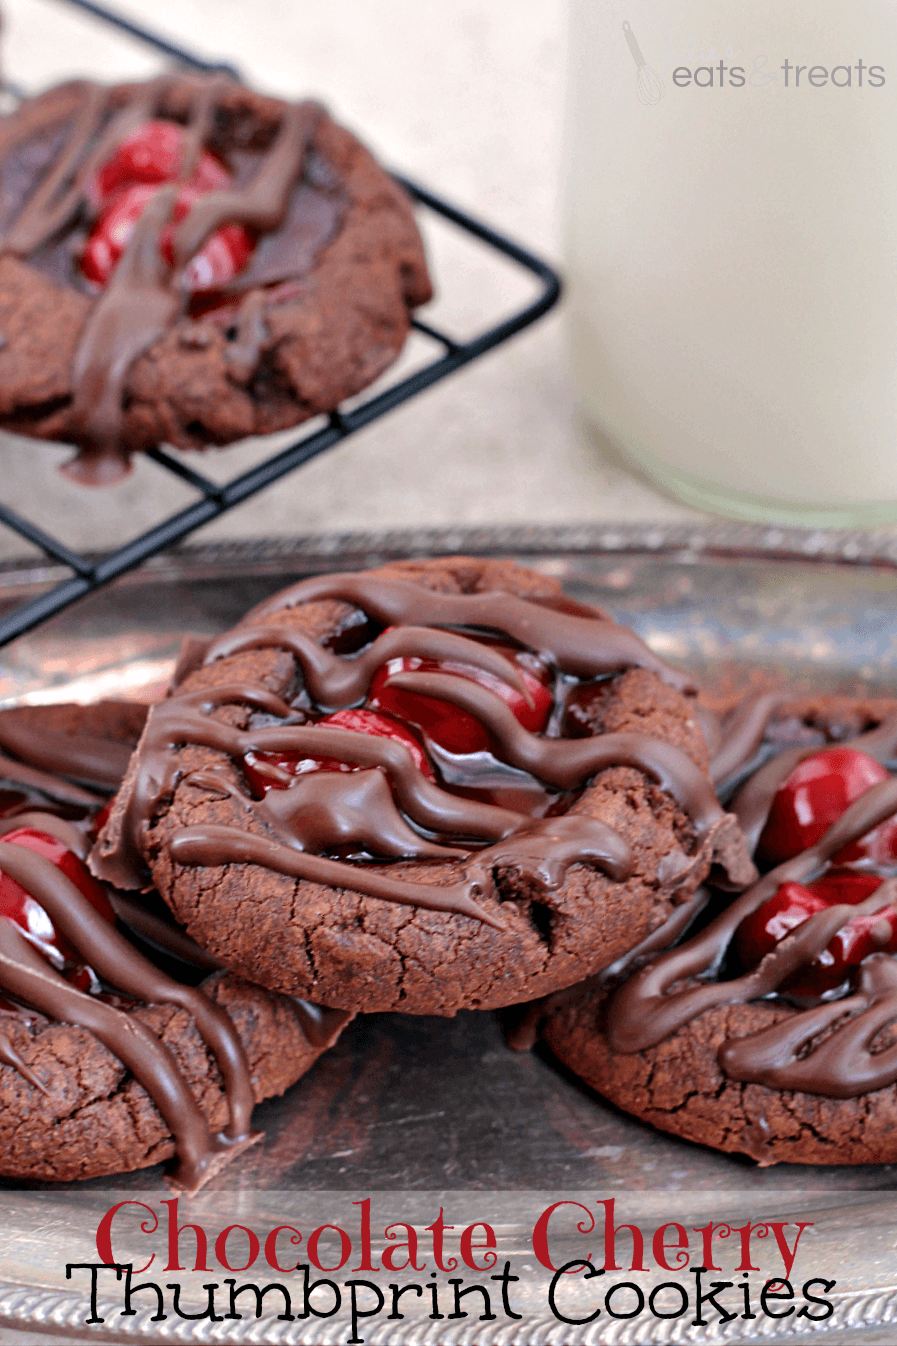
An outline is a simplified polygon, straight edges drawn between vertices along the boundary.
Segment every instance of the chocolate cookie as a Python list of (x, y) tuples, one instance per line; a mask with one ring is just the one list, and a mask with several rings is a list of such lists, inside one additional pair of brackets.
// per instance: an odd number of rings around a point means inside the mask
[(446, 1014), (519, 1002), (572, 983), (619, 957), (671, 916), (711, 871), (721, 884), (744, 888), (754, 873), (733, 820), (722, 811), (704, 773), (706, 748), (683, 677), (604, 613), (566, 598), (555, 581), (508, 563), (455, 557), (307, 580), (257, 608), (233, 632), (213, 642), (169, 699), (152, 710), (139, 749), (90, 861), (96, 874), (126, 889), (152, 883), (193, 938), (238, 974), (277, 990), (353, 1010)]
[(175, 72), (148, 83), (103, 87), (82, 81), (66, 84), (27, 101), (0, 125), (0, 424), (19, 433), (75, 444), (79, 453), (64, 469), (79, 481), (101, 485), (126, 473), (131, 453), (166, 442), (182, 448), (203, 448), (289, 427), (329, 409), (374, 380), (400, 352), (408, 331), (410, 310), (430, 298), (431, 288), (409, 200), (357, 140), (314, 103), (289, 104), (251, 91), (223, 77)]
[(743, 707), (741, 723), (753, 716), (761, 741), (750, 746), (772, 753), (737, 790), (731, 804), (767, 873), (735, 902), (719, 898), (681, 946), (653, 956), (614, 991), (597, 983), (543, 1004), (532, 1012), (554, 1054), (593, 1087), (620, 1107), (672, 1134), (758, 1159), (759, 1163), (871, 1163), (897, 1160), (897, 857), (897, 780), (884, 766), (897, 755), (897, 703), (883, 699), (807, 698), (801, 702), (780, 698)]
[[(31, 767), (25, 808), (15, 796), (22, 784), (16, 773), (20, 764), (0, 761), (0, 777), (12, 769), (14, 789), (0, 796), (0, 1173), (7, 1177), (64, 1181), (133, 1170), (175, 1157), (171, 1180), (176, 1187), (192, 1192), (258, 1136), (249, 1129), (254, 1102), (286, 1090), (335, 1039), (350, 1016), (271, 994), (220, 971), (194, 985), (216, 963), (146, 899), (139, 901), (104, 889), (92, 879), (79, 857), (86, 848), (92, 808), (88, 802), (67, 796), (69, 787)], [(45, 718), (49, 741), (60, 721), (73, 728), (80, 719), (91, 730), (95, 744), (112, 744), (133, 717), (118, 704), (95, 707), (35, 708), (24, 717), (37, 742)], [(22, 726), (14, 712), (0, 713), (0, 730)], [(76, 766), (83, 765), (83, 746), (70, 734)], [(101, 775), (96, 750), (91, 765)]]

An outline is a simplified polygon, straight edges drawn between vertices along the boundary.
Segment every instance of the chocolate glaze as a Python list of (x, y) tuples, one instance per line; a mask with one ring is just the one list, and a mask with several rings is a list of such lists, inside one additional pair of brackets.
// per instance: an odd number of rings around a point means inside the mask
[[(216, 106), (229, 81), (219, 74), (195, 77), (178, 183), (161, 187), (146, 206), (107, 285), (90, 312), (75, 355), (70, 428), (79, 453), (63, 470), (81, 483), (100, 484), (120, 479), (129, 469), (129, 456), (121, 441), (127, 377), (134, 362), (183, 316), (188, 298), (183, 279), (184, 268), (214, 232), (225, 223), (243, 224), (262, 237), (259, 256), (236, 281), (234, 293), (250, 289), (237, 318), (237, 341), (230, 360), (236, 381), (247, 383), (254, 372), (265, 337), (263, 287), (301, 273), (339, 229), (346, 202), (321, 165), (317, 175), (325, 179), (323, 192), (298, 183), (322, 109), (308, 101), (288, 106), (270, 146), (263, 153), (245, 154), (232, 187), (199, 197), (173, 231), (174, 266), (165, 261), (159, 251), (160, 236), (171, 221), (179, 184), (188, 178), (202, 150), (215, 132)], [(125, 138), (157, 114), (172, 83), (164, 78), (128, 90), (110, 89), (86, 82), (67, 140), (4, 230), (0, 252), (37, 260), (49, 251), (48, 268), (57, 280), (66, 269), (65, 251), (48, 245), (92, 218), (90, 187), (94, 175)]]
[[(166, 839), (173, 861), (186, 865), (258, 864), (283, 874), (392, 901), (464, 915), (502, 929), (501, 921), (475, 902), (477, 897), (497, 895), (496, 874), (515, 870), (535, 892), (558, 888), (571, 864), (592, 864), (620, 881), (632, 872), (632, 854), (622, 837), (576, 808), (560, 817), (536, 818), (443, 788), (426, 778), (401, 743), (327, 725), (303, 723), (307, 715), (258, 687), (234, 683), (175, 695), (151, 712), (117, 826), (106, 829), (90, 860), (95, 873), (120, 887), (138, 887), (144, 879), (143, 857), (152, 851), (154, 821), (180, 782), (238, 800), (246, 828), (207, 824), (177, 829)], [(503, 593), (444, 594), (392, 577), (340, 575), (308, 580), (256, 609), (244, 625), (207, 648), (205, 663), (257, 648), (283, 648), (293, 655), (302, 679), (301, 696), (321, 711), (362, 702), (377, 669), (402, 656), (443, 660), (484, 670), (525, 692), (519, 670), (496, 649), (442, 625), (495, 631), (547, 657), (563, 674), (592, 678), (633, 665), (651, 668), (677, 686), (685, 681), (628, 631), (577, 606), (572, 612)], [(522, 728), (501, 697), (469, 679), (450, 673), (395, 674), (387, 683), (437, 697), (474, 714), (485, 728), (499, 763), (525, 772), (554, 791), (575, 791), (605, 768), (624, 765), (641, 770), (672, 796), (691, 819), (698, 846), (694, 858), (678, 852), (666, 858), (657, 877), (660, 889), (680, 887), (713, 835), (735, 824), (722, 811), (708, 782), (684, 751), (638, 734), (614, 734), (575, 740), (533, 735)], [(238, 767), (248, 754), (281, 753), (335, 759), (362, 770), (283, 777), (287, 789), (273, 789), (260, 801), (246, 795), (237, 772), (225, 766), (184, 773), (178, 753), (187, 744), (215, 749)], [(301, 602), (327, 599), (352, 602), (377, 623), (391, 625), (358, 654), (342, 658), (285, 622), (259, 621)], [(434, 865), (434, 882), (409, 882), (392, 876), (370, 861), (410, 856)], [(218, 717), (232, 703), (281, 719), (278, 726), (240, 729)], [(447, 881), (440, 864), (463, 861), (459, 880)], [(356, 855), (354, 864), (321, 853), (336, 850)]]
[(716, 741), (713, 745), (710, 775), (715, 784), (722, 784), (750, 761), (761, 746), (768, 724), (778, 708), (787, 700), (786, 694), (773, 692), (745, 698), (722, 725), (712, 717), (710, 723), (716, 732)]
[[(62, 802), (95, 804), (98, 798), (83, 791), (80, 799), (68, 794), (64, 799), (60, 793), (68, 788), (60, 776), (94, 785), (111, 792), (120, 785), (134, 746), (118, 738), (102, 737), (86, 728), (79, 728), (77, 733), (55, 733), (33, 712), (23, 715), (19, 707), (0, 712), (0, 748), (28, 766), (45, 773), (44, 790)], [(126, 702), (107, 702), (110, 712), (124, 712), (137, 737), (143, 708)], [(21, 776), (13, 778), (6, 775), (5, 759), (0, 759), (0, 778), (26, 780)]]
[[(731, 807), (741, 826), (750, 849), (754, 850), (767, 820), (775, 795), (788, 776), (802, 760), (820, 751), (819, 745), (807, 745), (783, 750), (758, 769), (737, 793), (732, 801)], [(862, 751), (884, 764), (893, 759), (897, 753), (897, 716), (893, 716), (867, 732), (850, 739), (839, 745)]]
[(513, 594), (495, 592), (445, 593), (426, 588), (406, 579), (347, 573), (317, 576), (302, 581), (254, 608), (245, 619), (251, 623), (302, 603), (339, 600), (358, 607), (383, 626), (414, 625), (473, 627), (501, 632), (538, 653), (549, 653), (558, 670), (582, 678), (593, 678), (635, 667), (648, 669), (680, 692), (694, 690), (690, 678), (654, 654), (634, 632), (613, 622), (567, 610), (561, 611)]
[(105, 802), (104, 797), (75, 785), (68, 781), (52, 775), (46, 771), (13, 759), (0, 752), (0, 779), (21, 785), (50, 799), (79, 808), (94, 809), (99, 807)]
[[(91, 968), (117, 989), (144, 1002), (178, 1004), (188, 1011), (222, 1071), (231, 1120), (222, 1135), (212, 1136), (168, 1049), (147, 1027), (112, 1003), (81, 992), (67, 982), (38, 954), (13, 924), (0, 918), (0, 989), (21, 1001), (20, 1014), (30, 1019), (48, 1017), (79, 1025), (95, 1033), (144, 1086), (173, 1132), (179, 1156), (171, 1181), (189, 1191), (205, 1183), (223, 1161), (258, 1137), (247, 1129), (254, 1101), (244, 1051), (228, 1014), (201, 991), (167, 977), (103, 919), (77, 889), (51, 862), (14, 842), (0, 842), (0, 871), (22, 885), (49, 915), (58, 930)], [(22, 715), (14, 710), (0, 714), (1, 740), (23, 756), (69, 772), (120, 784), (128, 752), (115, 738), (55, 733), (58, 721), (52, 719), (53, 708), (35, 708)], [(29, 788), (43, 798), (43, 808), (25, 808), (0, 816), (0, 837), (23, 826), (49, 833), (84, 859), (88, 840), (79, 823), (45, 810), (54, 804), (96, 812), (104, 800), (26, 766)], [(117, 916), (143, 940), (201, 975), (222, 967), (176, 925), (130, 895), (109, 890), (108, 896)], [(335, 1039), (351, 1015), (293, 999), (294, 1009), (309, 1045), (321, 1051)], [(14, 1067), (33, 1088), (47, 1092), (43, 1083), (0, 1030), (0, 1062)], [(142, 716), (139, 706), (106, 702), (111, 733), (134, 727)]]
[[(741, 921), (789, 881), (809, 883), (824, 873), (836, 853), (897, 813), (897, 779), (891, 778), (872, 787), (843, 814), (817, 845), (770, 871), (698, 934), (639, 970), (609, 1001), (606, 1016), (607, 1040), (614, 1050), (625, 1053), (639, 1052), (669, 1037), (706, 1010), (774, 995), (796, 969), (809, 964), (822, 953), (837, 930), (859, 915), (871, 914), (893, 903), (895, 882), (887, 881), (861, 905), (836, 905), (812, 916), (778, 944), (755, 969), (732, 980), (712, 980)], [(732, 1079), (838, 1098), (854, 1097), (897, 1082), (897, 1048), (871, 1051), (878, 1033), (897, 1018), (897, 963), (886, 955), (873, 955), (862, 962), (858, 987), (849, 995), (792, 1016), (762, 1032), (724, 1044), (718, 1055), (719, 1067)]]
[(58, 930), (101, 977), (127, 994), (148, 1003), (171, 1003), (182, 1007), (191, 1015), (201, 1036), (216, 1059), (224, 1079), (231, 1120), (223, 1132), (214, 1137), (166, 1046), (135, 1018), (71, 986), (35, 950), (11, 922), (0, 919), (0, 988), (52, 1018), (88, 1029), (126, 1065), (145, 1088), (175, 1137), (179, 1157), (172, 1178), (177, 1186), (193, 1191), (202, 1185), (224, 1151), (250, 1143), (253, 1138), (248, 1126), (254, 1102), (245, 1052), (227, 1014), (198, 991), (174, 981), (151, 964), (99, 914), (65, 875), (50, 860), (13, 843), (0, 841), (0, 869), (27, 890), (47, 912)]

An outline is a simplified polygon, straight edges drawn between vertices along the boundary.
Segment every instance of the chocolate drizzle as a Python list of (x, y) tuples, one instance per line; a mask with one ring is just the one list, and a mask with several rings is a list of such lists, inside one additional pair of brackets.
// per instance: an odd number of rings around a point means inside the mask
[[(775, 756), (756, 771), (734, 797), (731, 807), (743, 830), (749, 847), (754, 851), (764, 827), (777, 791), (800, 761), (820, 750), (817, 744), (786, 749)], [(891, 716), (873, 729), (846, 741), (843, 745), (866, 753), (883, 764), (893, 759), (897, 753), (897, 716)]]
[[(273, 242), (282, 226), (290, 225), (286, 251), (265, 247), (262, 268), (249, 266), (246, 277), (237, 277), (233, 293), (294, 276), (339, 230), (343, 205), (333, 192), (312, 194), (300, 183), (307, 154), (323, 112), (311, 101), (287, 105), (269, 148), (262, 153), (243, 154), (235, 185), (198, 197), (173, 231), (173, 266), (160, 254), (160, 239), (171, 220), (180, 185), (187, 180), (202, 150), (215, 132), (217, 107), (232, 85), (224, 76), (195, 76), (178, 182), (161, 186), (145, 206), (110, 281), (89, 312), (75, 355), (72, 372), (73, 395), (67, 430), (79, 452), (63, 470), (81, 483), (102, 484), (120, 479), (129, 469), (129, 454), (122, 441), (128, 377), (135, 362), (184, 316), (188, 296), (183, 269), (217, 229), (228, 223), (246, 226), (265, 243)], [(85, 82), (67, 142), (5, 229), (0, 252), (30, 259), (64, 233), (92, 220), (91, 184), (98, 169), (125, 139), (164, 107), (175, 82), (164, 77), (146, 85), (112, 89)], [(262, 315), (264, 301), (261, 289), (249, 289), (237, 318), (238, 340), (228, 357), (235, 381), (247, 385), (256, 368), (268, 333)], [(303, 196), (294, 221), (293, 198)]]
[[(152, 710), (118, 818), (105, 831), (90, 861), (96, 873), (120, 887), (138, 887), (144, 878), (143, 857), (153, 854), (155, 821), (180, 784), (234, 799), (244, 820), (243, 827), (207, 823), (174, 829), (164, 843), (176, 864), (199, 866), (254, 863), (283, 874), (387, 900), (463, 915), (502, 929), (501, 921), (475, 899), (498, 896), (496, 874), (509, 870), (521, 875), (533, 891), (560, 888), (571, 865), (589, 864), (622, 881), (633, 871), (631, 848), (619, 834), (575, 806), (561, 816), (535, 818), (437, 785), (418, 769), (409, 751), (397, 741), (306, 721), (306, 714), (258, 687), (237, 682), (179, 693)], [(452, 627), (502, 634), (544, 656), (562, 674), (591, 679), (634, 666), (648, 668), (676, 687), (686, 682), (631, 633), (609, 620), (504, 593), (441, 593), (403, 579), (377, 575), (335, 575), (306, 581), (256, 609), (237, 630), (210, 645), (204, 665), (254, 649), (274, 647), (290, 652), (301, 676), (303, 705), (329, 711), (363, 702), (376, 670), (403, 656), (481, 670), (525, 693), (520, 672), (505, 655)], [(676, 890), (735, 825), (721, 809), (706, 778), (682, 750), (644, 735), (623, 733), (573, 740), (528, 733), (498, 695), (463, 675), (396, 673), (384, 684), (421, 692), (472, 713), (487, 731), (497, 763), (527, 773), (552, 791), (578, 791), (595, 775), (612, 766), (634, 766), (672, 796), (691, 821), (697, 845), (691, 857), (677, 851), (665, 858), (656, 877), (661, 890)], [(276, 615), (300, 602), (353, 602), (372, 622), (390, 626), (354, 656), (341, 657)], [(241, 788), (240, 766), (249, 753), (335, 759), (356, 770), (282, 777), (284, 786), (255, 801)], [(408, 881), (383, 869), (382, 860), (410, 857), (432, 866), (434, 881)], [(232, 763), (192, 771), (183, 767), (178, 754), (184, 745), (202, 746), (224, 755)], [(223, 720), (224, 708), (233, 704), (279, 719), (279, 725), (240, 729)], [(352, 852), (353, 862), (325, 854)]]
[[(769, 872), (698, 934), (641, 969), (609, 1000), (605, 1031), (612, 1050), (627, 1053), (642, 1051), (668, 1038), (705, 1011), (774, 995), (796, 969), (807, 965), (821, 954), (837, 931), (855, 917), (874, 913), (893, 902), (895, 881), (886, 881), (861, 905), (840, 904), (816, 913), (787, 936), (753, 970), (731, 980), (717, 979), (722, 960), (741, 921), (764, 903), (786, 882), (809, 883), (825, 872), (835, 854), (897, 813), (897, 779), (891, 778), (872, 787), (850, 807), (815, 846)], [(851, 994), (788, 1017), (759, 1033), (724, 1043), (717, 1056), (721, 1070), (731, 1078), (776, 1089), (793, 1089), (834, 1098), (851, 1098), (897, 1082), (897, 1046), (874, 1051), (875, 1040), (897, 1017), (897, 961), (877, 953), (862, 962), (858, 986)]]
[[(112, 986), (143, 1002), (176, 1004), (188, 1011), (221, 1070), (231, 1118), (223, 1134), (212, 1136), (170, 1051), (143, 1023), (123, 1011), (120, 997), (98, 999), (64, 980), (9, 920), (0, 919), (0, 989), (20, 1001), (18, 1016), (34, 1022), (49, 1017), (88, 1029), (104, 1043), (143, 1085), (171, 1130), (179, 1152), (172, 1183), (189, 1191), (203, 1184), (223, 1162), (259, 1137), (248, 1130), (254, 1099), (243, 1048), (228, 1014), (200, 990), (172, 979), (148, 961), (130, 941), (102, 918), (69, 879), (48, 860), (16, 842), (0, 841), (0, 871), (24, 887), (86, 964)], [(121, 782), (130, 752), (117, 735), (136, 736), (146, 709), (127, 702), (106, 702), (87, 707), (61, 706), (13, 708), (0, 713), (0, 741), (28, 760), (71, 775), (103, 780), (110, 789)], [(50, 834), (83, 859), (89, 842), (83, 824), (46, 810), (53, 807), (95, 813), (104, 800), (23, 763), (0, 761), (0, 775), (23, 775), (38, 801), (0, 815), (0, 837), (24, 827)], [(159, 904), (164, 915), (156, 914), (149, 903), (111, 889), (107, 894), (117, 918), (191, 980), (222, 966), (185, 934)], [(293, 1008), (307, 1042), (317, 1052), (330, 1045), (352, 1015), (293, 999)], [(34, 1088), (47, 1095), (47, 1087), (0, 1029), (0, 1062), (13, 1068)]]
[(635, 667), (648, 669), (681, 693), (694, 690), (691, 679), (654, 654), (633, 631), (614, 622), (551, 607), (517, 595), (491, 591), (475, 593), (443, 593), (401, 578), (348, 573), (319, 576), (302, 581), (254, 608), (245, 619), (249, 624), (300, 604), (326, 600), (346, 602), (360, 609), (384, 626), (415, 625), (470, 627), (502, 632), (535, 652), (548, 654), (559, 671), (580, 678), (593, 678)]
[[(101, 802), (99, 796), (69, 785), (66, 779), (86, 783), (111, 793), (120, 785), (145, 720), (146, 709), (133, 702), (105, 701), (79, 715), (80, 707), (73, 708), (77, 718), (66, 733), (55, 720), (54, 711), (63, 712), (66, 708), (13, 707), (0, 711), (0, 747), (19, 761), (14, 764), (0, 756), (0, 779), (19, 780), (24, 784), (31, 784), (59, 802), (90, 806)], [(109, 720), (111, 732), (98, 733), (104, 713)]]
[[(243, 1046), (227, 1014), (199, 991), (177, 983), (150, 963), (100, 915), (65, 875), (49, 860), (14, 843), (0, 841), (0, 869), (34, 896), (62, 935), (105, 980), (127, 994), (148, 1003), (167, 1003), (183, 1007), (190, 1015), (222, 1072), (231, 1116), (225, 1130), (214, 1137), (166, 1045), (136, 1018), (71, 986), (34, 949), (11, 922), (0, 919), (0, 988), (49, 1017), (88, 1029), (128, 1067), (148, 1092), (176, 1140), (178, 1157), (171, 1181), (186, 1191), (196, 1190), (223, 1160), (225, 1153), (257, 1139), (248, 1128), (254, 1100)], [(5, 1060), (19, 1067), (10, 1057), (11, 1045), (4, 1041)], [(28, 1071), (26, 1078), (41, 1087)]]

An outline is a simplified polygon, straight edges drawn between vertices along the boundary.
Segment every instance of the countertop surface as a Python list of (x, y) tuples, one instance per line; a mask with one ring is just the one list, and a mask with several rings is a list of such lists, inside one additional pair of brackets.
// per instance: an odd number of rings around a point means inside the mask
[[(363, 138), (386, 164), (406, 173), (554, 260), (560, 258), (566, 52), (566, 0), (457, 0), (451, 5), (421, 4), (414, 0), (252, 0), (127, 0), (127, 13), (205, 55), (233, 62), (258, 87), (288, 97), (315, 95)], [(580, 424), (568, 379), (562, 310), (201, 531), (203, 540), (355, 529), (489, 523), (691, 519), (702, 517), (664, 498), (627, 472)], [(144, 459), (120, 486), (100, 491), (74, 487), (56, 471), (66, 449), (0, 434), (0, 500), (79, 548), (111, 547), (190, 499), (184, 487)], [(61, 78), (84, 73), (104, 78), (148, 75), (159, 68), (156, 54), (103, 27), (63, 0), (4, 0), (0, 61), (9, 78), (33, 92)], [(440, 292), (435, 312), (461, 330), (474, 330), (519, 296), (508, 279), (442, 230), (427, 237)], [(258, 441), (192, 458), (201, 471), (228, 476), (262, 457)], [(0, 530), (0, 557), (21, 556), (27, 548), (16, 536)]]

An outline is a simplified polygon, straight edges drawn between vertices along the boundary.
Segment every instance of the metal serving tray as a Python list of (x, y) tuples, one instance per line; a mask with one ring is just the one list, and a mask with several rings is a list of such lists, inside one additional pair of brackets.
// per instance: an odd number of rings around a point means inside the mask
[[(372, 1320), (362, 1332), (366, 1342), (616, 1342), (846, 1340), (862, 1344), (895, 1340), (897, 1316), (897, 1167), (763, 1168), (661, 1135), (613, 1110), (540, 1053), (516, 1055), (507, 1050), (493, 1014), (463, 1013), (453, 1020), (382, 1015), (360, 1018), (297, 1087), (256, 1111), (267, 1144), (241, 1157), (198, 1198), (181, 1201), (180, 1213), (215, 1232), (235, 1222), (264, 1232), (275, 1224), (358, 1226), (358, 1200), (370, 1194), (381, 1225), (401, 1219), (424, 1228), (443, 1206), (458, 1230), (475, 1219), (491, 1222), (519, 1277), (524, 1320), (432, 1322), (418, 1306), (401, 1321)], [(308, 572), (364, 566), (397, 556), (467, 551), (511, 555), (561, 580), (572, 594), (606, 605), (668, 659), (697, 669), (711, 695), (725, 695), (772, 675), (788, 687), (893, 693), (897, 685), (897, 552), (892, 535), (803, 532), (716, 525), (706, 529), (654, 525), (403, 533), (297, 539), (210, 547), (168, 554), (49, 621), (0, 653), (0, 699), (37, 702), (125, 694), (141, 698), (161, 689), (183, 634), (220, 632), (262, 597)], [(529, 1232), (538, 1212), (564, 1196), (587, 1203), (614, 1196), (617, 1216), (651, 1230), (663, 1221), (744, 1223), (745, 1217), (813, 1221), (796, 1267), (837, 1281), (834, 1315), (824, 1323), (759, 1318), (696, 1328), (688, 1317), (672, 1321), (599, 1319), (589, 1327), (566, 1326), (547, 1313), (545, 1291), (550, 1275), (534, 1261)], [(272, 1307), (260, 1321), (151, 1321), (149, 1308), (125, 1319), (111, 1289), (104, 1323), (87, 1327), (87, 1275), (66, 1282), (65, 1263), (96, 1260), (92, 1234), (102, 1213), (118, 1200), (143, 1200), (161, 1215), (168, 1192), (157, 1169), (73, 1186), (4, 1185), (0, 1195), (0, 1325), (53, 1339), (342, 1342), (351, 1334), (345, 1318), (280, 1321)], [(53, 583), (53, 573), (24, 567), (10, 569), (0, 585), (0, 611)], [(129, 1207), (118, 1217), (122, 1245), (139, 1234), (140, 1207)], [(592, 1292), (583, 1281), (568, 1302)], [(210, 1278), (184, 1273), (185, 1284)]]

